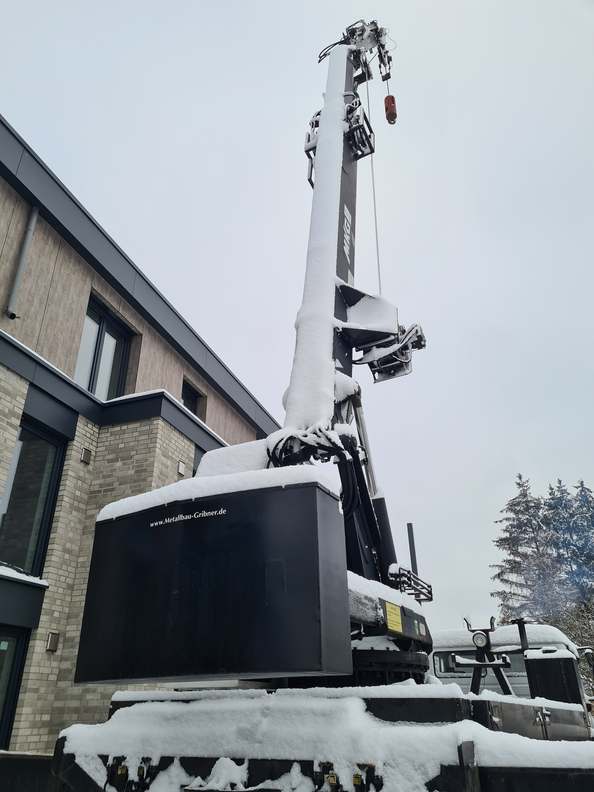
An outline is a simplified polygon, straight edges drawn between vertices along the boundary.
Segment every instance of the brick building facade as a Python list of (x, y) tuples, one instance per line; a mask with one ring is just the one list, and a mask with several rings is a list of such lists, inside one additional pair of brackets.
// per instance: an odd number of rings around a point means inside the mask
[(59, 729), (73, 722), (93, 722), (104, 718), (113, 688), (103, 685), (74, 685), (73, 680), (96, 514), (108, 502), (191, 476), (202, 453), (212, 448), (265, 436), (278, 427), (275, 421), (88, 214), (18, 135), (0, 118), (0, 749), (51, 753)]

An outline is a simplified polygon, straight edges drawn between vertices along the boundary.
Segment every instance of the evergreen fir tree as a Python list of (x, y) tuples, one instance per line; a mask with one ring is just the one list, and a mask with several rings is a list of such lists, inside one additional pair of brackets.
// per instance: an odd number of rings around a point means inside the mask
[(594, 495), (581, 479), (575, 489), (574, 505), (570, 535), (566, 552), (567, 556), (567, 570), (568, 580), (576, 596), (576, 605), (591, 605), (594, 595)]
[[(594, 493), (580, 480), (573, 495), (561, 480), (549, 487), (547, 498), (539, 498), (532, 495), (529, 481), (519, 475), (516, 484), (518, 491), (502, 510), (504, 516), (497, 522), (502, 526), (500, 536), (493, 541), (504, 554), (501, 563), (493, 566), (497, 570), (492, 578), (502, 586), (492, 594), (500, 603), (500, 618), (504, 623), (518, 616), (524, 616), (558, 627), (580, 646), (594, 646)], [(588, 692), (594, 692), (594, 675), (586, 663), (581, 663), (581, 670)]]
[[(572, 495), (560, 478), (555, 486), (549, 485), (548, 496), (543, 502), (543, 519), (549, 529), (551, 549), (558, 567), (558, 575), (555, 581), (557, 602), (556, 611), (560, 616), (567, 611), (575, 599), (576, 595), (568, 572), (574, 559), (573, 544), (575, 502)], [(556, 614), (549, 614), (552, 619)]]
[(558, 607), (557, 585), (561, 576), (551, 528), (545, 517), (543, 499), (532, 495), (529, 481), (520, 474), (516, 480), (517, 494), (506, 505), (502, 511), (504, 516), (497, 521), (502, 527), (500, 536), (495, 539), (495, 544), (504, 554), (502, 562), (492, 566), (497, 570), (492, 578), (502, 586), (492, 594), (500, 601), (501, 619), (503, 623), (521, 615), (542, 621), (550, 619), (555, 615)]

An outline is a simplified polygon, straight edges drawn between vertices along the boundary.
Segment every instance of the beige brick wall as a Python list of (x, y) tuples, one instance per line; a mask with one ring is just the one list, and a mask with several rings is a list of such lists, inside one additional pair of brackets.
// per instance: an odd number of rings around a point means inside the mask
[(158, 420), (158, 425), (156, 458), (153, 473), (152, 488), (160, 487), (183, 477), (178, 472), (178, 465), (181, 460), (185, 466), (185, 478), (192, 475), (194, 455), (194, 444), (169, 424), (162, 420)]
[[(73, 681), (92, 547), (96, 514), (103, 505), (116, 499), (148, 490), (178, 480), (178, 463), (185, 462), (186, 476), (191, 475), (194, 452), (193, 443), (160, 418), (144, 421), (99, 428), (80, 417), (75, 438), (68, 448), (48, 553), (43, 575), (49, 584), (44, 603), (39, 629), (32, 635), (10, 747), (14, 750), (45, 752), (52, 751), (58, 732), (64, 727), (75, 722), (97, 722), (106, 718), (110, 698), (116, 687), (105, 685), (74, 685)], [(44, 651), (48, 630), (58, 630), (61, 636), (58, 652), (54, 654)], [(85, 465), (79, 460), (82, 446), (92, 449), (91, 465)]]
[(7, 479), (10, 464), (17, 439), (29, 382), (3, 366), (0, 366), (0, 493), (2, 493)]
[[(86, 309), (92, 291), (135, 333), (130, 356), (125, 393), (131, 393), (163, 388), (180, 400), (183, 380), (187, 379), (207, 397), (206, 423), (229, 444), (255, 440), (256, 430), (137, 312), (43, 219), (39, 218), (32, 240), (29, 258), (19, 290), (17, 308), (18, 318), (12, 321), (0, 310), (0, 328), (31, 348), (70, 377), (74, 373)], [(0, 304), (5, 306), (14, 276), (18, 256), (27, 221), (29, 207), (4, 180), (0, 178)]]
[[(38, 630), (32, 632), (10, 746), (31, 751), (42, 751), (51, 749), (47, 734), (56, 695), (60, 664), (63, 657), (73, 647), (74, 643), (67, 630), (72, 593), (76, 578), (81, 538), (81, 528), (87, 519), (88, 498), (93, 476), (93, 465), (85, 465), (80, 460), (82, 447), (90, 448), (95, 457), (99, 429), (83, 417), (79, 417), (75, 439), (68, 444), (44, 568), (42, 573), (49, 586), (46, 592)], [(47, 633), (51, 630), (60, 632), (60, 644), (56, 653), (46, 652)]]

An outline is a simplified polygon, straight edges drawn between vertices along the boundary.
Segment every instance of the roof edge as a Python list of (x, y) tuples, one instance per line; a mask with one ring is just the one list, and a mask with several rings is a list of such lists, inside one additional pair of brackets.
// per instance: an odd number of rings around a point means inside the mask
[(91, 267), (97, 271), (161, 333), (257, 430), (259, 436), (266, 436), (280, 427), (276, 420), (138, 267), (6, 120), (0, 114), (0, 172), (26, 201), (38, 204), (43, 217), (74, 247)]

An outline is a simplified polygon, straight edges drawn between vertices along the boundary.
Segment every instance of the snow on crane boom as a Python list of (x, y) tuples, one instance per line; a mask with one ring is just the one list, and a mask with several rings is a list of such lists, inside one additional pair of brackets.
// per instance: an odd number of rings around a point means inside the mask
[[(425, 347), (423, 332), (417, 324), (407, 330), (398, 325), (396, 309), (385, 300), (354, 289), (355, 259), (355, 230), (358, 160), (374, 153), (375, 137), (358, 95), (358, 87), (372, 77), (368, 53), (377, 55), (384, 78), (389, 78), (390, 56), (386, 49), (386, 31), (374, 22), (367, 24), (361, 21), (348, 28), (341, 42), (322, 51), (319, 59), (328, 58), (329, 65), (323, 110), (313, 115), (306, 138), (305, 149), (309, 162), (308, 178), (314, 188), (303, 298), (296, 322), (296, 345), (290, 383), (286, 396), (286, 429), (307, 432), (307, 438), (294, 437), (296, 444), (325, 445), (327, 439), (324, 433), (332, 427), (334, 413), (335, 371), (351, 376), (353, 363), (368, 363), (377, 382), (410, 373), (412, 350)], [(360, 352), (362, 356), (353, 362), (353, 350)]]

